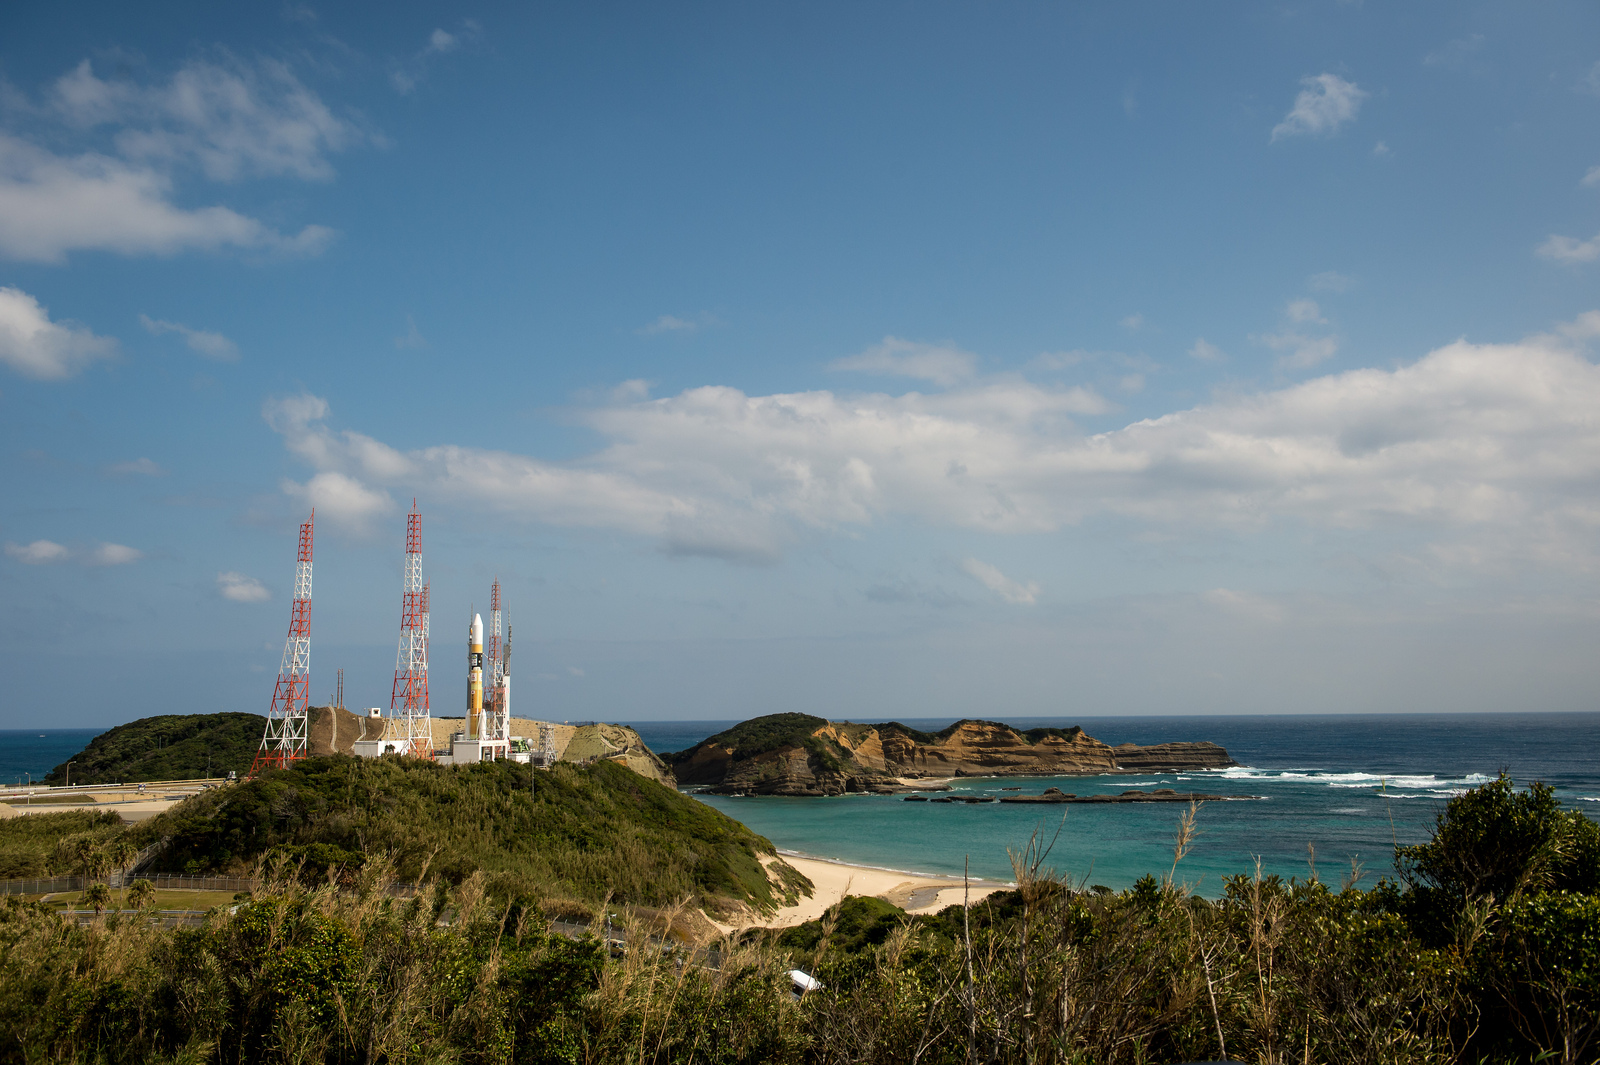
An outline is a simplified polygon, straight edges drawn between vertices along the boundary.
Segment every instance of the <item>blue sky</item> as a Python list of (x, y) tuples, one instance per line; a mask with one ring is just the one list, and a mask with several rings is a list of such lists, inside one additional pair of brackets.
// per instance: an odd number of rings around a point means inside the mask
[(1596, 708), (1600, 586), (1600, 14), (1591, 4), (975, 4), (427, 6), (10, 5), (0, 17), (0, 631), (0, 727), (107, 724), (161, 711), (266, 710), (288, 620), (296, 525), (317, 507), (312, 692), (321, 698), (344, 667), (349, 705), (387, 705), (399, 623), (404, 511), (418, 499), (433, 600), (434, 713), (460, 712), (459, 636), (497, 574), (506, 586), (518, 714), (566, 719), (728, 718), (799, 709), (841, 718)]

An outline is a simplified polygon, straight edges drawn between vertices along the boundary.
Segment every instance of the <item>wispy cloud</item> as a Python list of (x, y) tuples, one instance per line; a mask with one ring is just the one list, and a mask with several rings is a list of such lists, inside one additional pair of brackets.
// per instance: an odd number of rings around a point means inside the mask
[(115, 463), (106, 467), (106, 472), (115, 475), (155, 476), (164, 476), (166, 471), (155, 462), (148, 458), (143, 457), (133, 460)]
[(1575, 238), (1553, 234), (1535, 250), (1539, 256), (1552, 261), (1568, 265), (1577, 265), (1591, 262), (1600, 257), (1600, 234), (1586, 241), (1581, 241)]
[(1589, 167), (1584, 176), (1580, 181), (1580, 185), (1587, 187), (1593, 187), (1600, 186), (1600, 165)]
[[(377, 139), (335, 113), (284, 64), (267, 60), (250, 63), (227, 56), (188, 62), (163, 83), (100, 79), (87, 59), (52, 84), (37, 103), (19, 97), (17, 105), (52, 126), (47, 146), (0, 132), (0, 255), (19, 260), (59, 263), (72, 251), (99, 250), (138, 255), (235, 248), (285, 255), (316, 255), (331, 241), (333, 230), (310, 224), (291, 236), (224, 206), (182, 207), (174, 202), (175, 176), (193, 171), (214, 182), (233, 182), (252, 177), (283, 177), (322, 181), (334, 176), (329, 154)], [(114, 150), (60, 151), (55, 145), (86, 137), (99, 144), (104, 129)]]
[(1301, 79), (1303, 89), (1297, 96), (1293, 106), (1282, 121), (1272, 130), (1271, 140), (1276, 141), (1286, 137), (1306, 135), (1315, 136), (1330, 135), (1356, 118), (1362, 104), (1369, 94), (1354, 83), (1329, 72)]
[(481, 30), (479, 23), (471, 19), (463, 21), (454, 32), (441, 28), (436, 28), (430, 33), (424, 46), (409, 59), (397, 62), (390, 75), (391, 86), (402, 95), (407, 95), (414, 91), (427, 75), (433, 62), (439, 57), (456, 52), (477, 38)]
[(1278, 332), (1263, 335), (1253, 338), (1276, 351), (1283, 353), (1279, 360), (1279, 366), (1292, 369), (1308, 369), (1326, 360), (1337, 353), (1339, 346), (1337, 337), (1306, 329), (1328, 324), (1317, 301), (1306, 298), (1298, 298), (1287, 302), (1284, 313), (1285, 328)]
[(968, 558), (961, 563), (964, 571), (1007, 602), (1016, 605), (1033, 605), (1042, 590), (1037, 582), (1030, 582), (1025, 585), (1007, 577), (997, 567), (974, 558)]
[(700, 327), (700, 323), (696, 321), (665, 314), (635, 331), (641, 335), (654, 335), (666, 333), (691, 333), (697, 331)]
[(180, 323), (153, 319), (141, 313), (138, 318), (146, 330), (153, 335), (172, 333), (178, 334), (189, 348), (205, 357), (218, 361), (233, 362), (239, 360), (239, 350), (234, 342), (220, 333), (192, 328)]
[(1309, 287), (1314, 291), (1342, 293), (1352, 288), (1355, 282), (1353, 278), (1335, 271), (1324, 271), (1313, 275), (1308, 280)]
[(828, 366), (831, 370), (857, 372), (886, 376), (898, 376), (925, 380), (942, 387), (948, 387), (971, 378), (976, 373), (977, 357), (971, 353), (947, 344), (929, 344), (886, 335), (881, 342), (856, 355), (837, 359)]
[(64, 545), (40, 538), (28, 544), (6, 543), (5, 552), (8, 556), (29, 565), (40, 565), (66, 561), (70, 556), (70, 551)]
[(143, 551), (124, 545), (106, 542), (84, 549), (74, 549), (48, 540), (40, 539), (27, 544), (6, 543), (4, 551), (7, 555), (29, 565), (38, 565), (73, 562), (91, 566), (114, 566), (128, 564), (144, 557)]
[(112, 566), (128, 564), (144, 557), (144, 553), (137, 549), (124, 545), (102, 542), (83, 556), (87, 564), (99, 566)]
[(1215, 345), (1210, 343), (1203, 338), (1198, 338), (1188, 351), (1189, 355), (1197, 360), (1212, 362), (1226, 358), (1225, 353)]
[(427, 347), (428, 342), (418, 329), (412, 317), (409, 313), (406, 317), (406, 331), (394, 338), (394, 343), (397, 349), (421, 349)]
[(16, 288), (0, 286), (0, 361), (22, 375), (38, 380), (62, 380), (75, 375), (95, 360), (113, 357), (118, 347), (116, 339), (98, 336), (85, 327), (70, 321), (51, 321), (47, 310), (32, 296)]
[(271, 592), (257, 579), (236, 571), (218, 572), (216, 579), (218, 593), (224, 598), (234, 602), (249, 603), (263, 602), (271, 599)]
[(1425, 56), (1422, 63), (1427, 66), (1446, 68), (1457, 68), (1463, 65), (1467, 60), (1481, 52), (1486, 42), (1484, 34), (1472, 34), (1448, 42)]

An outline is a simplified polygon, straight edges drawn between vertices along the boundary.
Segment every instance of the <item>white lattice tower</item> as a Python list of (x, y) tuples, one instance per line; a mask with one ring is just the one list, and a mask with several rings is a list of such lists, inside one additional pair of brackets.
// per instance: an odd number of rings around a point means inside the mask
[(422, 577), (420, 514), (414, 501), (407, 523), (406, 552), (403, 574), (403, 606), (390, 713), (384, 727), (383, 742), (393, 742), (401, 753), (432, 759), (433, 751), (428, 673), (428, 588)]
[(490, 622), (486, 648), (488, 660), (486, 666), (490, 678), (489, 695), (484, 734), (484, 739), (505, 740), (509, 739), (509, 636), (502, 641), (502, 617), (500, 584), (497, 578), (492, 585), (491, 596)]
[(262, 741), (249, 773), (251, 779), (267, 770), (282, 768), (307, 754), (307, 709), (309, 700), (310, 646), (310, 624), (314, 515), (314, 509), (309, 520), (301, 525), (290, 625)]
[(541, 722), (539, 727), (540, 733), (539, 742), (538, 763), (546, 767), (554, 765), (557, 759), (554, 736), (555, 726), (549, 722)]

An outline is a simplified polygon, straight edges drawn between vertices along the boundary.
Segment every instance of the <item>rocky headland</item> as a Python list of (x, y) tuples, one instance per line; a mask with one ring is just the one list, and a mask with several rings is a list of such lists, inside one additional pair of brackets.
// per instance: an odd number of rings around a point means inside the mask
[(1096, 775), (1117, 772), (1167, 772), (1223, 768), (1235, 765), (1224, 748), (1208, 742), (1176, 742), (1145, 746), (1126, 744), (1113, 747), (1089, 736), (1079, 728), (1019, 730), (997, 722), (965, 720), (931, 734), (894, 722), (876, 725), (836, 723), (806, 714), (780, 714), (752, 719), (709, 738), (687, 750), (666, 756), (676, 781), (682, 786), (701, 786), (720, 794), (822, 796), (858, 792), (887, 793), (939, 790), (933, 780), (956, 777)]

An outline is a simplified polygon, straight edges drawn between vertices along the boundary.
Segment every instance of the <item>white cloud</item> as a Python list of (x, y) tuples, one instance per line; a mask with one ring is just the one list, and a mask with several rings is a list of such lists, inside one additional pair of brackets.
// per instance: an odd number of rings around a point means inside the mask
[(1338, 339), (1330, 336), (1314, 336), (1289, 330), (1280, 333), (1263, 335), (1258, 339), (1273, 350), (1286, 353), (1279, 360), (1280, 364), (1287, 368), (1307, 369), (1325, 361), (1337, 353)]
[(51, 322), (47, 310), (32, 296), (13, 287), (0, 287), (0, 361), (25, 376), (39, 380), (60, 380), (73, 376), (92, 361), (112, 356), (118, 347), (114, 339), (96, 335), (86, 328), (68, 321)]
[(198, 60), (185, 64), (165, 85), (141, 85), (130, 80), (103, 81), (94, 74), (89, 59), (58, 80), (47, 95), (47, 107), (71, 126), (88, 129), (110, 124), (120, 127), (113, 136), (119, 155), (130, 162), (195, 165), (212, 180), (233, 181), (246, 176), (285, 176), (324, 181), (334, 176), (327, 155), (367, 139), (355, 125), (334, 115), (314, 92), (302, 85), (286, 65), (267, 59), (252, 65), (230, 59), (222, 63)]
[(9, 134), (0, 134), (0, 255), (27, 261), (58, 262), (75, 250), (100, 250), (133, 255), (231, 247), (294, 255), (317, 254), (334, 235), (327, 227), (310, 225), (291, 237), (221, 205), (188, 209), (173, 203), (174, 174), (194, 169), (213, 181), (233, 182), (250, 176), (326, 180), (334, 176), (328, 154), (375, 139), (335, 114), (283, 64), (265, 59), (252, 65), (226, 56), (222, 61), (196, 60), (185, 65), (163, 84), (100, 79), (87, 59), (48, 88), (41, 105), (23, 104), (31, 113), (58, 123), (50, 140), (61, 143), (72, 135), (110, 144), (113, 151), (91, 150), (62, 154)]
[(1449, 42), (1424, 57), (1423, 65), (1450, 68), (1456, 68), (1483, 49), (1487, 39), (1481, 34), (1473, 34)]
[(188, 249), (212, 250), (227, 247), (261, 250), (288, 255), (317, 255), (334, 235), (328, 228), (309, 224), (293, 237), (283, 235), (257, 221), (220, 206), (183, 210), (170, 202), (172, 179), (153, 169), (91, 152), (65, 159), (0, 132), (0, 255), (19, 260), (58, 263), (72, 250), (104, 250), (126, 255), (168, 254)]
[(835, 360), (828, 369), (921, 379), (942, 387), (950, 387), (973, 376), (976, 371), (977, 356), (949, 345), (934, 345), (887, 336), (881, 342), (856, 355)]
[(218, 591), (222, 597), (232, 601), (246, 603), (262, 602), (271, 598), (271, 594), (258, 579), (234, 571), (218, 572), (216, 579)]
[(1353, 369), (1275, 390), (1238, 394), (1106, 432), (1086, 434), (1070, 420), (1083, 397), (1017, 380), (980, 381), (934, 395), (841, 395), (826, 391), (756, 396), (714, 385), (663, 398), (612, 402), (578, 416), (606, 442), (594, 453), (566, 463), (445, 443), (403, 452), (363, 434), (329, 428), (326, 402), (300, 395), (268, 405), (266, 416), (292, 453), (320, 475), (334, 472), (372, 493), (418, 494), (511, 519), (562, 527), (614, 529), (652, 539), (668, 552), (757, 561), (778, 557), (799, 536), (860, 529), (891, 518), (1000, 534), (1048, 531), (1102, 514), (1150, 524), (1249, 528), (1279, 520), (1346, 529), (1387, 525), (1544, 558), (1587, 557), (1600, 516), (1600, 369), (1584, 357), (1582, 346), (1600, 337), (1600, 314), (1590, 314), (1541, 336), (1507, 344), (1453, 342), (1399, 369)]
[(127, 564), (145, 557), (143, 551), (123, 545), (111, 543), (101, 543), (84, 557), (87, 564), (99, 566), (110, 566)]
[(662, 315), (651, 323), (636, 330), (639, 335), (652, 335), (671, 332), (680, 332), (691, 333), (698, 330), (699, 324), (693, 320), (684, 319), (671, 315)]
[(1309, 287), (1315, 291), (1325, 291), (1339, 293), (1347, 291), (1355, 284), (1354, 279), (1335, 271), (1324, 271), (1311, 276), (1308, 280)]
[(1373, 156), (1382, 157), (1389, 155), (1392, 151), (1385, 141), (1381, 140), (1374, 143), (1372, 151)]
[(1221, 349), (1202, 338), (1197, 338), (1193, 346), (1189, 349), (1188, 353), (1191, 357), (1203, 361), (1218, 361), (1227, 357)]
[(1145, 320), (1142, 314), (1134, 313), (1123, 318), (1120, 323), (1124, 328), (1130, 331), (1137, 331), (1145, 325)]
[(1569, 265), (1573, 265), (1591, 262), (1600, 257), (1600, 233), (1593, 238), (1583, 242), (1571, 237), (1552, 235), (1535, 250), (1538, 255), (1549, 260)]
[(406, 315), (406, 322), (407, 328), (405, 333), (393, 339), (397, 349), (421, 349), (427, 347), (427, 342), (418, 329), (411, 315)]
[(178, 333), (190, 349), (208, 358), (228, 362), (237, 361), (240, 353), (234, 342), (220, 333), (196, 329), (177, 323), (152, 319), (141, 313), (139, 319), (144, 328), (153, 335)]
[(566, 668), (569, 675), (578, 678), (582, 678), (586, 676), (586, 671), (579, 667), (570, 666)]
[(91, 549), (75, 551), (61, 544), (41, 539), (25, 545), (8, 542), (5, 546), (6, 554), (30, 565), (58, 563), (73, 561), (92, 566), (110, 566), (128, 564), (144, 557), (144, 552), (124, 545), (103, 542)]
[(40, 539), (25, 545), (7, 542), (5, 546), (5, 553), (9, 556), (29, 565), (39, 565), (66, 561), (70, 556), (70, 551), (63, 545), (48, 540)]
[(1024, 585), (1005, 576), (998, 568), (974, 558), (968, 558), (961, 564), (964, 571), (1009, 603), (1016, 605), (1032, 605), (1042, 589), (1035, 581)]
[(357, 479), (335, 471), (325, 471), (315, 475), (303, 485), (287, 480), (282, 485), (286, 493), (301, 499), (334, 523), (362, 532), (369, 531), (372, 519), (394, 510), (394, 502), (387, 492), (372, 488)]
[(1301, 79), (1304, 88), (1297, 96), (1293, 107), (1272, 132), (1271, 141), (1290, 136), (1331, 134), (1355, 119), (1362, 103), (1370, 95), (1353, 83), (1329, 72)]
[(458, 51), (466, 44), (476, 39), (480, 30), (479, 24), (471, 19), (463, 21), (456, 33), (437, 27), (429, 35), (427, 42), (421, 50), (408, 60), (399, 61), (390, 75), (391, 84), (401, 95), (410, 94), (425, 77), (435, 58)]
[(1580, 181), (1580, 184), (1585, 187), (1591, 187), (1600, 186), (1600, 166), (1593, 166), (1588, 169), (1584, 176)]
[(1299, 324), (1313, 323), (1326, 325), (1326, 321), (1317, 302), (1310, 299), (1302, 298), (1290, 301), (1286, 308), (1286, 317), (1291, 322)]
[(107, 473), (118, 475), (162, 476), (166, 473), (159, 465), (149, 458), (142, 457), (137, 459), (112, 464), (107, 467)]

